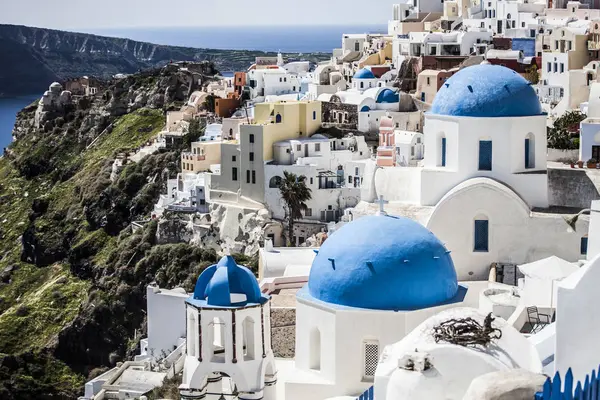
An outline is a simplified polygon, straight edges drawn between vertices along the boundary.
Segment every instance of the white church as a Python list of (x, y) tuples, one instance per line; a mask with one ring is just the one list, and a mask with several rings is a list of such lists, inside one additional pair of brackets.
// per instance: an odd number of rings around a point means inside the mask
[(390, 203), (389, 208), (393, 214), (405, 216), (417, 220), (437, 235), (452, 253), (460, 280), (486, 279), (491, 265), (495, 263), (518, 264), (530, 262), (554, 255), (573, 262), (583, 258), (588, 228), (586, 220), (580, 219), (574, 229), (567, 224), (563, 215), (555, 213), (549, 206), (546, 119), (534, 90), (526, 80), (508, 68), (483, 64), (465, 68), (447, 80), (437, 94), (430, 111), (425, 114), (424, 134), (425, 150), (423, 165), (384, 168), (371, 165), (370, 171), (365, 171), (362, 196), (363, 201), (352, 213), (356, 216), (374, 213), (369, 203), (382, 196)]

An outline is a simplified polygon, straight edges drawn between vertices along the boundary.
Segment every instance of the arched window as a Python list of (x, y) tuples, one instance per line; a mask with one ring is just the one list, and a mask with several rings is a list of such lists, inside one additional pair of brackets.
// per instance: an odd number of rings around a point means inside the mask
[(511, 19), (511, 15), (509, 12), (507, 15), (507, 19), (511, 20), (509, 19)]
[(535, 137), (532, 133), (528, 133), (525, 139), (524, 147), (525, 165), (525, 169), (530, 169), (535, 168)]
[(269, 188), (278, 188), (281, 186), (282, 182), (282, 178), (279, 176), (275, 176), (271, 178), (269, 182)]
[(363, 112), (369, 112), (370, 110), (370, 108), (369, 107), (365, 105), (365, 107), (364, 105), (360, 111)]
[(364, 82), (360, 82), (360, 87), (361, 89), (364, 88)]
[(249, 316), (244, 319), (243, 324), (243, 341), (244, 339), (243, 349), (244, 361), (255, 360), (255, 347), (254, 326), (255, 324), (253, 319)]
[(439, 133), (437, 139), (437, 144), (438, 152), (437, 161), (436, 163), (438, 167), (444, 167), (446, 166), (447, 158), (447, 142), (446, 137), (444, 133)]
[(320, 371), (321, 367), (321, 336), (320, 332), (318, 328), (313, 328), (310, 334), (309, 347), (309, 368), (315, 370)]
[(282, 116), (279, 114), (277, 114), (276, 117), (276, 123), (281, 123), (282, 121)]
[(196, 337), (198, 336), (198, 332), (196, 332), (197, 326), (195, 314), (191, 313), (188, 314), (187, 335), (187, 352), (188, 356), (195, 357), (199, 357), (199, 354), (197, 354), (196, 345)]
[(379, 342), (376, 340), (363, 340), (363, 378), (366, 380), (371, 380), (374, 378), (379, 359)]
[(479, 142), (479, 171), (492, 171), (492, 141), (488, 139), (481, 139)]
[(474, 221), (474, 252), (489, 252), (489, 221), (487, 217), (483, 215), (477, 216)]

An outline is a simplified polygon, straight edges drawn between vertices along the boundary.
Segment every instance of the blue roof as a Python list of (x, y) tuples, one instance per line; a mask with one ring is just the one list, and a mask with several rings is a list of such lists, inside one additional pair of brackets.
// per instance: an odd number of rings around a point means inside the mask
[(378, 103), (398, 103), (399, 101), (399, 94), (390, 89), (385, 88), (387, 89), (382, 90), (379, 94), (376, 101)]
[[(225, 256), (218, 263), (207, 268), (200, 274), (195, 287), (193, 298), (188, 299), (188, 303), (192, 304), (199, 307), (206, 307), (210, 306), (219, 307), (244, 307), (250, 304), (261, 304), (267, 301), (268, 297), (262, 295), (257, 280), (251, 271), (247, 268), (243, 266), (239, 266), (231, 256)], [(245, 299), (240, 301), (232, 302), (232, 295), (245, 295)]]
[(312, 265), (308, 283), (308, 291), (312, 297), (330, 304), (358, 308), (384, 310), (414, 310), (444, 304), (456, 296), (458, 291), (457, 275), (450, 254), (442, 243), (428, 230), (417, 222), (404, 218), (385, 216), (370, 216), (361, 218), (342, 227), (328, 238), (319, 251)]
[(446, 81), (436, 95), (431, 108), (431, 114), (468, 117), (517, 117), (542, 115), (541, 105), (535, 92), (528, 81), (512, 70), (498, 65), (476, 65), (461, 70)]
[(356, 79), (375, 79), (375, 78), (374, 74), (368, 69), (364, 68), (358, 71), (357, 71), (353, 78)]

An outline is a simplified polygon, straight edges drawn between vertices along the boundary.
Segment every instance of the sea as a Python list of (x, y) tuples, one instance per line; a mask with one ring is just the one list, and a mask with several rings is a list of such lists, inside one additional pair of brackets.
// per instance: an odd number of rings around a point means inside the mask
[[(346, 33), (383, 33), (387, 31), (387, 26), (379, 24), (377, 25), (343, 25), (321, 26), (281, 26), (223, 27), (153, 28), (95, 29), (77, 29), (81, 32), (114, 37), (128, 38), (134, 40), (166, 45), (216, 49), (248, 50), (292, 52), (297, 53), (322, 52), (328, 53), (341, 46), (342, 35)], [(37, 96), (23, 96), (16, 98), (0, 98), (0, 150), (10, 144), (12, 137), (12, 130), (17, 112), (32, 102)]]

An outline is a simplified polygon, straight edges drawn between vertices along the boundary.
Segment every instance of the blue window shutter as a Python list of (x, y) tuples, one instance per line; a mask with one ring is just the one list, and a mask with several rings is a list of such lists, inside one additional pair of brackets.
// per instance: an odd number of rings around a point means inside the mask
[(442, 138), (442, 146), (441, 150), (442, 154), (441, 162), (441, 166), (444, 167), (446, 166), (446, 138)]
[(525, 139), (525, 168), (530, 168), (530, 141), (529, 139)]
[(476, 220), (475, 222), (474, 233), (475, 237), (474, 244), (474, 251), (479, 252), (489, 252), (489, 220)]
[(492, 141), (479, 141), (479, 170), (484, 171), (492, 171)]
[(588, 249), (588, 239), (587, 237), (583, 237), (581, 240), (581, 244), (580, 246), (582, 255), (587, 255)]

